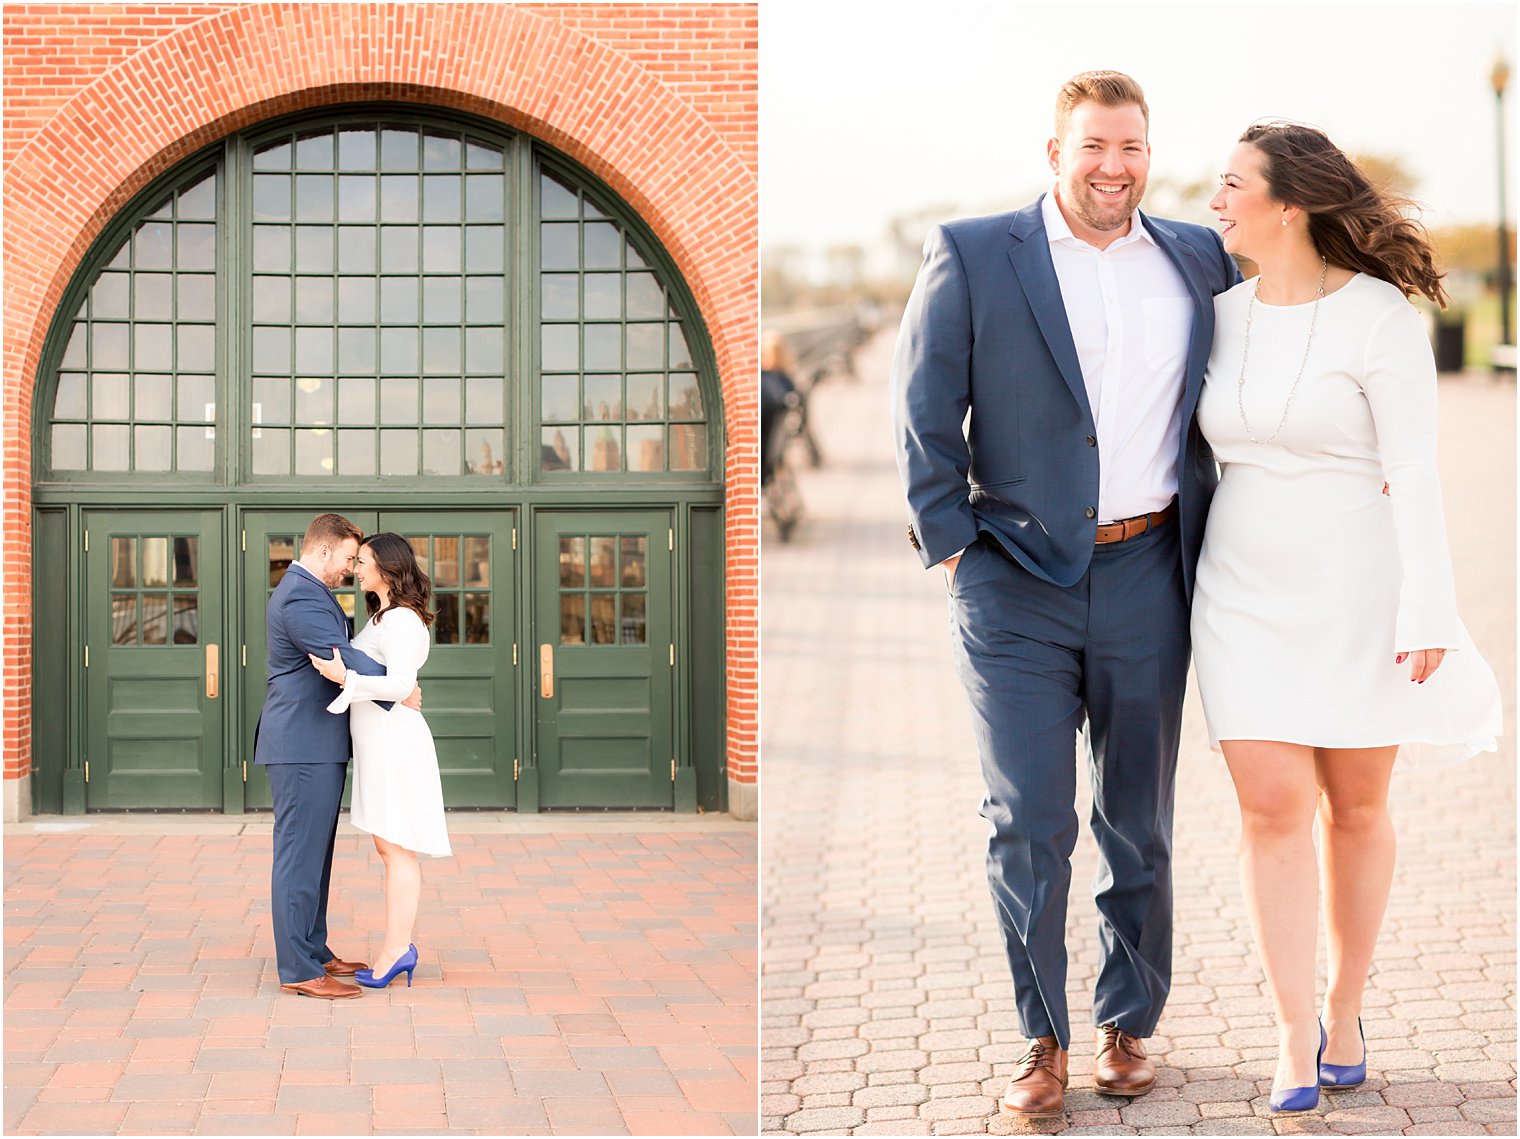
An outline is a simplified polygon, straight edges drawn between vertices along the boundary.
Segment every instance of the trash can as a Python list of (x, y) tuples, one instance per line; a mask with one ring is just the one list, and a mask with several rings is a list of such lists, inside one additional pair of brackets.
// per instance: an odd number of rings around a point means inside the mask
[(1441, 373), (1460, 372), (1464, 368), (1465, 318), (1460, 315), (1437, 322), (1434, 331), (1434, 351), (1436, 370)]

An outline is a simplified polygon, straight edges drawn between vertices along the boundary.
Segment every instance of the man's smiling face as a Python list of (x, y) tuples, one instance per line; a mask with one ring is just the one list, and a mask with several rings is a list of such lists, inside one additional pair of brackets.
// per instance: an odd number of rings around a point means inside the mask
[(1058, 197), (1076, 236), (1103, 246), (1122, 233), (1145, 192), (1150, 156), (1145, 115), (1136, 103), (1110, 107), (1088, 100), (1072, 108), (1063, 137), (1049, 140), (1048, 156), (1058, 177)]

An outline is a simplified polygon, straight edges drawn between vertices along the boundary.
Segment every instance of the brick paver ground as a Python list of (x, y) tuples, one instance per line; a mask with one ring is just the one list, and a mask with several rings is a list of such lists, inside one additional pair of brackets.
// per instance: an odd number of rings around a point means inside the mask
[[(860, 356), (860, 382), (830, 381), (816, 391), (810, 410), (829, 456), (825, 469), (801, 473), (809, 519), (789, 546), (767, 535), (763, 574), (764, 706), (762, 1130), (793, 1133), (918, 1134), (1008, 1133), (995, 1103), (1023, 1046), (983, 870), (985, 824), (976, 813), (982, 793), (964, 699), (950, 663), (942, 573), (924, 573), (905, 539), (905, 516), (890, 448), (885, 377), (894, 330), (886, 330)], [(1268, 1118), (1265, 1101), (1275, 1063), (1275, 1034), (1236, 879), (1238, 816), (1223, 761), (1209, 750), (1195, 693), (1189, 696), (1177, 799), (1175, 987), (1151, 1049), (1160, 1064), (1158, 1087), (1132, 1102), (1092, 1092), (1088, 993), (1097, 962), (1096, 914), (1086, 890), (1097, 861), (1085, 828), (1074, 862), (1069, 999), (1076, 1033), (1066, 1117), (1039, 1129), (1068, 1134), (1515, 1134), (1515, 940), (1515, 533), (1515, 386), (1476, 377), (1442, 380), (1442, 472), (1464, 619), (1501, 680), (1508, 733), (1500, 751), (1451, 771), (1397, 776), (1393, 795), (1400, 864), (1365, 1006), (1370, 1078), (1362, 1089), (1325, 1097), (1317, 1114), (1279, 1121)]]
[[(270, 823), (206, 816), (52, 818), (8, 828), (5, 843), (4, 1121), (7, 1134), (755, 1134), (757, 1070), (755, 831), (724, 816), (450, 815), (454, 858), (426, 861), (417, 937), (423, 960), (410, 989), (401, 981), (352, 1001), (326, 1002), (283, 993), (275, 973), (269, 915)], [(382, 868), (369, 839), (345, 824), (338, 840), (330, 908), (331, 944), (341, 957), (363, 956), (383, 921)]]

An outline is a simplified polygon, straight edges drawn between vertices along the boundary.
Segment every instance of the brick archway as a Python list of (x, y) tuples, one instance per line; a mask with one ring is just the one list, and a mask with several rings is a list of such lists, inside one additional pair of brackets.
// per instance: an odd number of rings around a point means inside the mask
[(11, 639), (4, 666), (7, 781), (31, 770), (31, 432), (35, 383), (44, 340), (67, 286), (93, 240), (124, 205), (153, 179), (197, 150), (249, 124), (298, 110), (378, 98), (454, 108), (530, 133), (586, 165), (638, 212), (675, 262), (700, 308), (717, 358), (727, 435), (725, 479), (728, 712), (727, 750), (730, 781), (754, 783), (757, 741), (758, 478), (755, 401), (758, 243), (756, 171), (694, 106), (633, 58), (557, 19), (552, 8), (535, 11), (498, 4), (442, 5), (238, 5), (182, 27), (114, 66), (74, 95), (16, 153), (6, 172), (4, 543), (7, 636)]

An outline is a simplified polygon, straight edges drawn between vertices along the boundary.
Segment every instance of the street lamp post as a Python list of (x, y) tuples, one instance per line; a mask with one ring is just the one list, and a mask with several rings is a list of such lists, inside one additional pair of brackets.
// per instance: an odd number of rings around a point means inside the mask
[(1509, 311), (1510, 271), (1506, 211), (1506, 190), (1505, 179), (1506, 169), (1504, 108), (1503, 99), (1509, 76), (1509, 66), (1501, 54), (1494, 63), (1491, 78), (1496, 97), (1498, 140), (1499, 219), (1498, 230), (1498, 271), (1496, 282), (1499, 298), (1502, 337), (1501, 342), (1506, 345), (1512, 343)]

